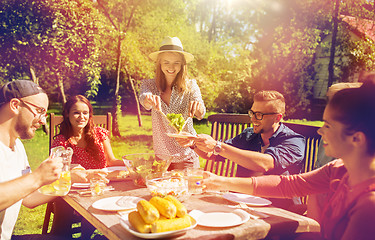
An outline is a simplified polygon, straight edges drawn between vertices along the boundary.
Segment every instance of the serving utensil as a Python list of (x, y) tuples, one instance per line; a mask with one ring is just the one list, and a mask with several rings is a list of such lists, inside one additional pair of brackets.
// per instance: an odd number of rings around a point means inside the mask
[(170, 120), (161, 110), (157, 110), (161, 113), (161, 115), (165, 117), (165, 118), (176, 131), (177, 133), (181, 133), (180, 132), (173, 124), (172, 125)]
[(192, 117), (189, 116), (185, 121), (184, 125), (182, 127), (180, 132), (179, 133), (182, 131), (183, 131), (183, 130), (187, 124), (190, 119), (192, 120)]

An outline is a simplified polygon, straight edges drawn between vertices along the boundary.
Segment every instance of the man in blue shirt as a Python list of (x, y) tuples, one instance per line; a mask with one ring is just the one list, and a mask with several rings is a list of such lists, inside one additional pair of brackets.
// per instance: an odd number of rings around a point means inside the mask
[[(303, 166), (303, 162), (305, 149), (305, 140), (303, 136), (296, 133), (281, 123), (282, 118), (285, 112), (285, 101), (283, 95), (276, 91), (260, 91), (254, 97), (254, 102), (252, 108), (248, 112), (253, 124), (253, 127), (245, 129), (242, 133), (235, 137), (224, 142), (217, 141), (210, 136), (205, 134), (200, 134), (194, 139), (193, 148), (201, 157), (208, 159), (214, 159), (217, 157), (227, 158), (238, 164), (236, 177), (246, 177), (260, 175), (284, 175), (300, 173)], [(280, 207), (287, 208), (291, 205), (301, 203), (299, 198), (292, 201), (289, 199), (272, 199), (273, 205)]]

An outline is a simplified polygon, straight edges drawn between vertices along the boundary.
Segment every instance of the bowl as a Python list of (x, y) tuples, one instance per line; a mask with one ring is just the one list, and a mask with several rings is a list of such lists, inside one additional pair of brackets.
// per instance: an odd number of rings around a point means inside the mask
[(188, 186), (188, 182), (186, 178), (182, 172), (171, 171), (171, 172), (160, 173), (152, 174), (146, 177), (146, 185), (152, 196), (164, 197), (168, 195), (172, 195), (181, 201), (185, 201), (189, 196)]
[(167, 171), (168, 168), (172, 161), (173, 157), (172, 155), (161, 154), (149, 153), (138, 153), (136, 154), (129, 154), (122, 157), (124, 163), (128, 168), (130, 172), (130, 175), (133, 179), (135, 185), (140, 186), (146, 186), (146, 177), (151, 174), (161, 174)]

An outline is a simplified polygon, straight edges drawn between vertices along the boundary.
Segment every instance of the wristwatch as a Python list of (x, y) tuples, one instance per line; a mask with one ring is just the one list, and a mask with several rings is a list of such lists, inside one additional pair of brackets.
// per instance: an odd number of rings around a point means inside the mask
[(222, 148), (222, 144), (221, 140), (218, 140), (216, 143), (215, 148), (214, 146), (213, 154), (216, 155), (217, 155), (221, 152)]

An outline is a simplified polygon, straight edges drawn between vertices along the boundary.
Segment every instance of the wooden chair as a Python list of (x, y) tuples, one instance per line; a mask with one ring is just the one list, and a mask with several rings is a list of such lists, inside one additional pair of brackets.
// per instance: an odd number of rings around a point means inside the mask
[[(50, 113), (49, 140), (49, 149), (51, 149), (51, 146), (53, 141), (53, 137), (59, 133), (59, 126), (58, 126), (63, 120), (63, 116), (59, 116), (54, 114), (55, 113)], [(94, 115), (93, 117), (94, 125), (99, 126), (108, 130), (111, 135), (112, 125), (111, 113), (109, 112), (108, 111), (107, 115)], [(51, 215), (51, 213), (54, 213), (54, 208), (55, 206), (53, 201), (47, 203), (46, 212), (43, 224), (42, 233), (42, 234), (46, 234), (48, 231)], [(53, 222), (52, 225), (53, 227)]]
[[(246, 114), (215, 114), (208, 117), (208, 121), (212, 123), (211, 130), (211, 136), (216, 140), (220, 140), (224, 141), (231, 138), (235, 137), (245, 129), (251, 126), (251, 122), (250, 117)], [(219, 160), (207, 160), (205, 166), (204, 170), (209, 171), (221, 176), (233, 177), (237, 175), (236, 174), (237, 164), (233, 162), (228, 159), (224, 159), (220, 158)]]
[(318, 148), (321, 137), (317, 132), (319, 128), (319, 127), (290, 123), (284, 123), (285, 125), (294, 131), (304, 136), (306, 141), (305, 155), (304, 160), (304, 168), (302, 172), (308, 172), (312, 170), (313, 170), (314, 164), (317, 159)]

